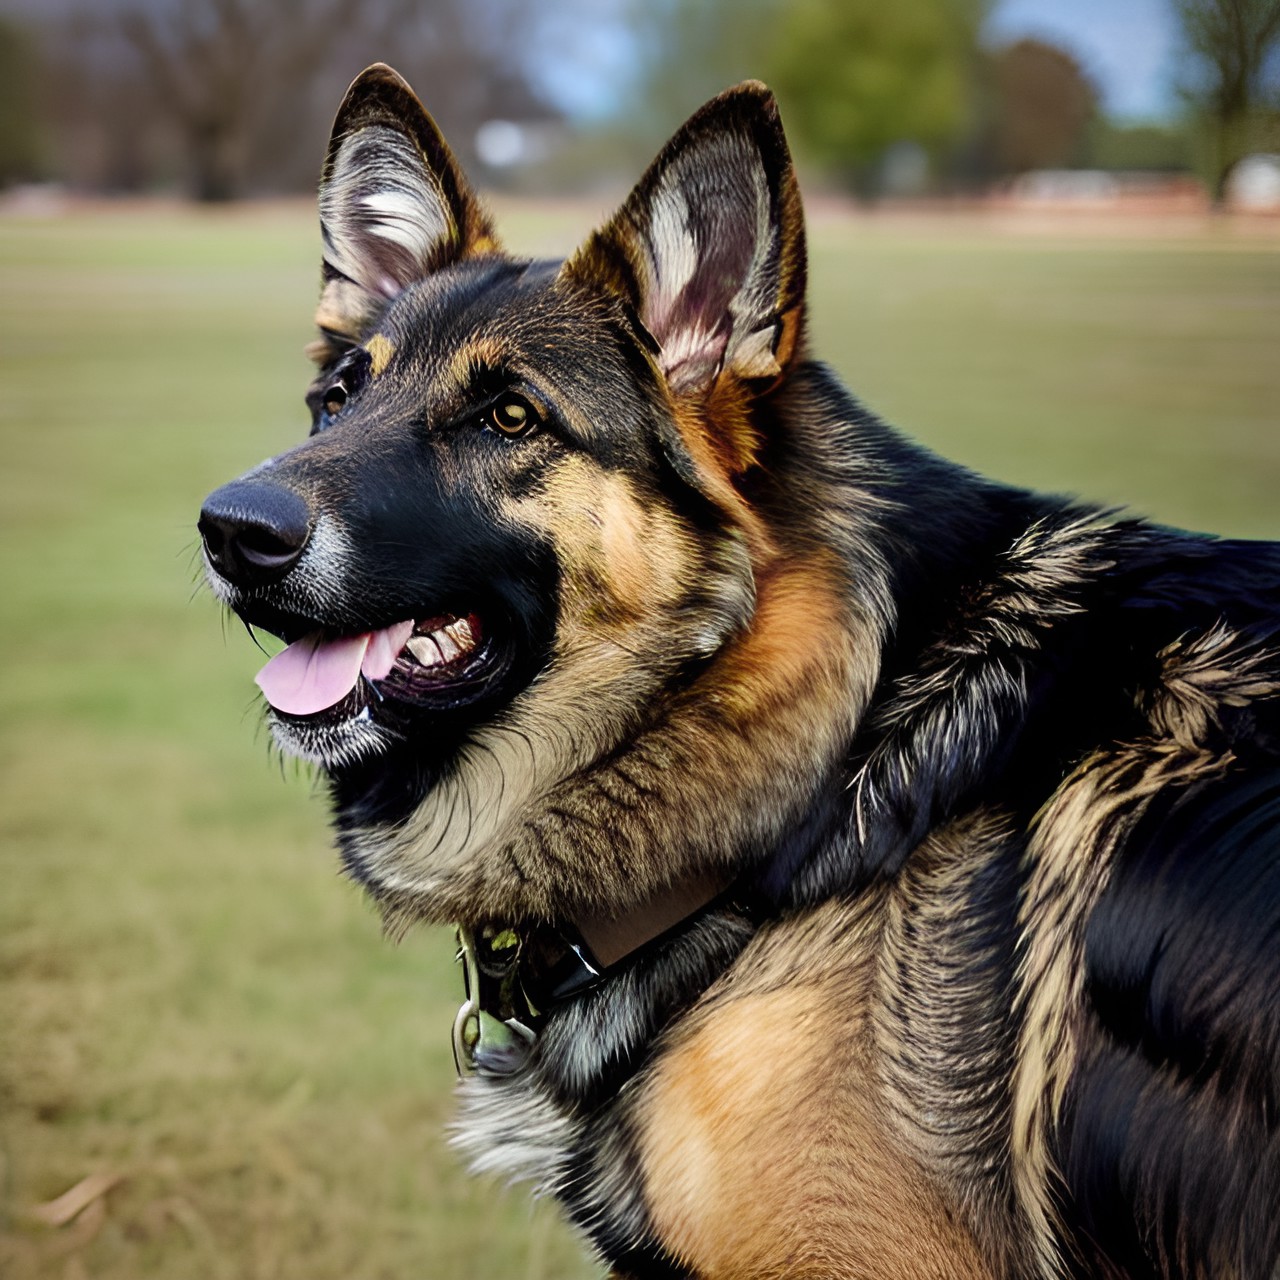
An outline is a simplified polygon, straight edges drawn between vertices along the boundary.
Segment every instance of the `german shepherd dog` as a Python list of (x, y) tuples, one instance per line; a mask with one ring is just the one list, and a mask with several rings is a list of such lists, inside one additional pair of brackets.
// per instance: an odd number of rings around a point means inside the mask
[(328, 776), (342, 859), (396, 931), (421, 921), (458, 925), (468, 981), (454, 1036), (463, 1079), (456, 1139), (477, 1169), (530, 1180), (554, 1196), (618, 1277), (1273, 1277), (1280, 1274), (1280, 547), (1192, 535), (986, 480), (923, 450), (872, 417), (805, 351), (805, 229), (775, 100), (759, 83), (735, 87), (699, 110), (670, 141), (617, 214), (563, 264), (509, 257), (427, 112), (393, 70), (377, 65), (356, 79), (338, 113), (320, 185), (323, 269), (310, 439), (211, 494), (199, 519), (213, 591), (244, 620), (289, 642), (259, 676), (277, 741)]

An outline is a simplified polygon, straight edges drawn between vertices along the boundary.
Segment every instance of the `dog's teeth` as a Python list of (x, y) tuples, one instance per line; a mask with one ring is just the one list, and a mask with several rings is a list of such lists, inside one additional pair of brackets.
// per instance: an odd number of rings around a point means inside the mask
[(444, 660), (443, 654), (433, 636), (417, 636), (411, 638), (407, 643), (407, 648), (421, 665), (428, 667), (441, 664)]
[(452, 638), (462, 652), (466, 652), (475, 647), (475, 638), (469, 620), (465, 618), (460, 618), (445, 628), (445, 632)]
[(462, 649), (456, 642), (447, 627), (432, 633), (431, 639), (439, 646), (444, 661), (451, 662), (462, 653)]
[(460, 657), (471, 652), (476, 646), (476, 637), (469, 619), (456, 619), (425, 634), (418, 634), (410, 638), (406, 647), (421, 666), (429, 667), (451, 663)]

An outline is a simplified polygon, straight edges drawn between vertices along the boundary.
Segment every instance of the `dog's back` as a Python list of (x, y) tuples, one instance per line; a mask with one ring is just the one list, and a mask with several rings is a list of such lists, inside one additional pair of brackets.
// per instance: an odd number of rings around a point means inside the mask
[(804, 350), (804, 219), (775, 105), (762, 86), (745, 85), (706, 106), (673, 139), (618, 214), (564, 265), (509, 259), (430, 119), (394, 72), (374, 67), (354, 84), (335, 125), (321, 193), (325, 262), (311, 440), (210, 496), (202, 520), (212, 585), (240, 615), (292, 642), (260, 675), (278, 741), (327, 771), (344, 859), (396, 928), (421, 920), (459, 923), (468, 985), (454, 1044), (466, 1076), (456, 1137), (478, 1168), (533, 1180), (554, 1194), (620, 1276), (1272, 1276), (1280, 1259), (1280, 550), (1178, 533), (987, 481), (919, 449), (870, 416)]

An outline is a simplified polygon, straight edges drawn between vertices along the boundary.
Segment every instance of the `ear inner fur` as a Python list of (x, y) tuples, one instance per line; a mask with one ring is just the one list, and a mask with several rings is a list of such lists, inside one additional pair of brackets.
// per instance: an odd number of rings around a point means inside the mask
[(413, 282), (466, 257), (500, 251), (490, 220), (435, 124), (406, 82), (389, 67), (377, 63), (354, 80), (336, 116), (321, 177), (320, 210), (324, 245), (323, 288), (315, 322), (328, 340), (312, 352), (321, 364), (331, 356), (336, 341), (363, 341), (390, 299)]
[[(804, 223), (798, 189), (774, 98), (763, 85), (749, 81), (721, 95), (696, 113), (667, 145), (620, 210), (565, 266), (566, 275), (610, 292), (633, 309), (659, 345), (657, 360), (675, 394), (703, 397), (724, 374), (734, 374), (759, 389), (775, 383), (796, 356), (805, 285)], [(733, 441), (727, 455), (736, 460), (752, 452), (744, 441)]]

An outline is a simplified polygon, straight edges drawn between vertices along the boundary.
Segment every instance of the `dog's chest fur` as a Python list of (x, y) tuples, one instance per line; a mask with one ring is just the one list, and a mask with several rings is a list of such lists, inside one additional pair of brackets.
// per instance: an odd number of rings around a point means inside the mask
[[(991, 1224), (991, 1214), (1012, 1215), (1007, 1169), (999, 1156), (1010, 1140), (1001, 1100), (1010, 1068), (1009, 958), (987, 953), (1013, 902), (976, 903), (972, 868), (1015, 851), (1006, 822), (974, 817), (932, 836), (901, 880), (846, 903), (831, 903), (764, 926), (693, 1006), (666, 1028), (618, 1093), (593, 1109), (588, 1093), (572, 1098), (570, 1082), (619, 1069), (611, 1060), (628, 1036), (598, 1038), (599, 1020), (567, 1013), (574, 1031), (541, 1043), (529, 1068), (505, 1081), (472, 1077), (463, 1083), (455, 1140), (478, 1170), (529, 1180), (565, 1201), (574, 1219), (628, 1274), (767, 1275), (989, 1275), (970, 1222), (983, 1222), (984, 1243), (1010, 1251), (1011, 1223)], [(986, 1171), (969, 1214), (957, 1215), (948, 1197), (976, 1164)], [(947, 1075), (979, 1039), (989, 1051), (968, 1066), (962, 1090)], [(625, 1001), (615, 997), (612, 1018), (626, 1018)]]

